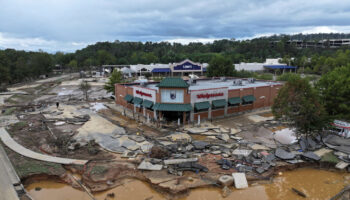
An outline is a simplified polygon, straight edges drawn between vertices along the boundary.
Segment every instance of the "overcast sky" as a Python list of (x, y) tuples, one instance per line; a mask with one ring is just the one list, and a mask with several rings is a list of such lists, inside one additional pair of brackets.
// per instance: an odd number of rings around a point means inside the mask
[(216, 39), (227, 38), (243, 39), (266, 35), (286, 33), (350, 32), (350, 0), (205, 0), (89, 0), (0, 0), (0, 49), (11, 48), (29, 50), (42, 50), (52, 52), (58, 51), (71, 52), (99, 41), (166, 41), (187, 43), (191, 41), (209, 42)]

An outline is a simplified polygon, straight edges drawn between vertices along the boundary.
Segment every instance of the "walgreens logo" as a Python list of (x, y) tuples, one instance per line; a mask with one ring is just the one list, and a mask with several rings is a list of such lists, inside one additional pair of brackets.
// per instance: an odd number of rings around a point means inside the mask
[(152, 95), (148, 93), (143, 92), (138, 90), (136, 90), (136, 94), (137, 94), (141, 96), (153, 97), (152, 96)]
[(207, 93), (205, 94), (199, 94), (198, 93), (197, 98), (201, 99), (199, 98), (204, 98), (208, 99), (213, 97), (224, 96), (224, 93), (213, 93), (211, 94)]

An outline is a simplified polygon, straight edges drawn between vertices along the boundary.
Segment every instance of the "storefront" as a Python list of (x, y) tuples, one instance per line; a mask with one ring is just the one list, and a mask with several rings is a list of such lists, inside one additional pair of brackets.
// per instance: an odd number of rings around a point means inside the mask
[(206, 119), (211, 119), (226, 116), (260, 108), (271, 106), (282, 84), (278, 82), (256, 81), (245, 79), (238, 81), (241, 84), (236, 84), (238, 80), (234, 79), (221, 80), (219, 79), (199, 79), (194, 83), (188, 83), (181, 78), (169, 77), (164, 79), (159, 83), (152, 83), (142, 86), (136, 83), (130, 84), (116, 84), (116, 103), (144, 116), (148, 118), (152, 118), (157, 121), (177, 121), (184, 123)]

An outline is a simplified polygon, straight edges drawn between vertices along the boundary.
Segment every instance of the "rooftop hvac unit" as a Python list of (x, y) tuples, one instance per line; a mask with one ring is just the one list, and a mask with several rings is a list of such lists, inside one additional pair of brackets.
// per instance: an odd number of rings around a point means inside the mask
[(233, 85), (236, 86), (241, 86), (242, 84), (242, 80), (240, 79), (234, 79), (233, 81)]
[(140, 81), (140, 86), (147, 86), (147, 81)]
[(256, 79), (254, 78), (248, 78), (248, 83), (255, 83)]
[(226, 77), (220, 77), (220, 81), (225, 82), (227, 80)]
[(188, 80), (188, 84), (192, 85), (196, 84), (196, 79), (192, 78), (191, 78)]

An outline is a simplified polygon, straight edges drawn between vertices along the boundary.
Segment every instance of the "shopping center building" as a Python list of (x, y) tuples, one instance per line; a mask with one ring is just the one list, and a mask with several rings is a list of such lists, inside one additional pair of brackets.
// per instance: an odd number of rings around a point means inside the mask
[(206, 119), (212, 119), (237, 114), (248, 111), (271, 106), (282, 84), (278, 82), (268, 81), (263, 81), (252, 79), (219, 78), (213, 79), (199, 79), (186, 81), (178, 77), (167, 77), (160, 82), (134, 83), (116, 84), (115, 91), (116, 103), (140, 115), (158, 121), (181, 121), (181, 123), (186, 123)]

